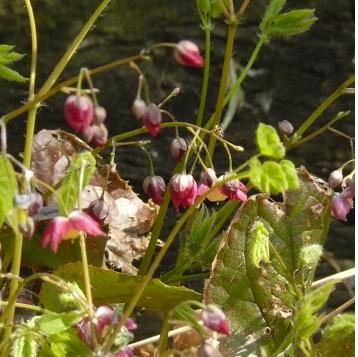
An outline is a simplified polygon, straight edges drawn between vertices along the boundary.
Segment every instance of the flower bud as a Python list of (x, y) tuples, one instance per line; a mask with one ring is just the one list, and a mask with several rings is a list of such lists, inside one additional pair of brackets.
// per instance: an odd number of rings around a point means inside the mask
[(104, 200), (100, 198), (92, 202), (91, 203), (88, 208), (88, 212), (91, 216), (93, 218), (100, 223), (103, 223), (107, 217), (109, 212), (109, 209), (107, 204)]
[(34, 193), (16, 195), (15, 200), (15, 205), (20, 208), (26, 211), (28, 215), (28, 216), (32, 216), (36, 214), (40, 211), (43, 206), (43, 200), (42, 195), (36, 192), (32, 192)]
[(19, 223), (19, 230), (23, 236), (27, 239), (31, 239), (33, 236), (35, 229), (35, 225), (33, 219), (30, 217), (26, 217), (26, 219), (22, 222)]
[(353, 199), (355, 196), (355, 186), (354, 175), (351, 180), (347, 180), (348, 186), (342, 191), (341, 196), (344, 198), (349, 199)]
[(94, 124), (101, 125), (99, 124), (103, 124), (106, 118), (107, 114), (106, 110), (104, 107), (97, 105), (94, 109)]
[(93, 136), (91, 141), (94, 145), (98, 146), (102, 146), (105, 145), (108, 139), (108, 131), (105, 125), (103, 124), (99, 124), (101, 125), (92, 125), (93, 131)]
[(211, 330), (219, 333), (225, 335), (229, 335), (231, 334), (229, 325), (226, 319), (226, 317), (223, 311), (218, 307), (214, 305), (210, 304), (206, 306), (206, 307), (202, 312), (201, 317), (203, 322), (205, 326)]
[(171, 144), (171, 153), (175, 160), (179, 162), (183, 157), (185, 154), (187, 150), (187, 144), (184, 138), (179, 137), (174, 139), (173, 140)]
[(197, 194), (197, 184), (192, 175), (186, 174), (177, 174), (172, 177), (170, 184), (170, 196), (174, 206), (177, 212), (179, 212), (180, 205), (184, 208), (191, 206), (194, 202), (196, 198)]
[(122, 348), (119, 352), (114, 355), (114, 357), (134, 357), (134, 355), (133, 351), (130, 347), (126, 346), (127, 347)]
[(92, 121), (93, 117), (93, 105), (91, 99), (85, 96), (70, 95), (67, 99), (65, 103), (64, 110), (65, 119), (68, 124), (75, 132), (79, 132), (84, 130), (89, 127)]
[(178, 42), (176, 46), (173, 54), (175, 59), (178, 64), (185, 66), (197, 68), (202, 68), (204, 65), (204, 60), (197, 45), (190, 41), (184, 40), (179, 42)]
[(90, 143), (92, 141), (94, 133), (94, 130), (93, 125), (91, 125), (83, 130), (82, 131), (82, 135), (84, 139), (87, 143)]
[(347, 216), (351, 209), (351, 206), (347, 199), (343, 197), (339, 194), (338, 194), (333, 197), (332, 202), (332, 215), (336, 218), (343, 221), (347, 222)]
[(143, 123), (144, 127), (148, 130), (153, 137), (157, 136), (160, 130), (160, 125), (162, 121), (162, 115), (159, 108), (154, 103), (150, 103), (146, 108), (146, 110), (143, 117)]
[[(221, 188), (221, 193), (222, 193), (227, 196), (230, 200), (233, 200), (245, 202), (247, 199), (247, 194), (246, 196), (247, 189), (245, 185), (239, 180), (238, 179), (234, 179), (230, 181), (225, 183)], [(225, 175), (223, 179), (225, 179)]]
[(342, 184), (343, 178), (343, 173), (341, 169), (337, 169), (330, 174), (328, 182), (329, 182), (330, 187), (335, 188), (336, 188)]
[(282, 135), (286, 135), (288, 136), (293, 134), (294, 130), (293, 126), (292, 125), (289, 121), (285, 120), (278, 122), (278, 128), (280, 132)]
[(165, 191), (166, 187), (165, 183), (162, 177), (158, 176), (148, 176), (144, 179), (143, 184), (143, 191), (152, 199), (155, 204), (161, 205), (163, 201), (163, 195)]
[(142, 119), (144, 115), (146, 112), (147, 105), (146, 105), (145, 101), (139, 98), (136, 98), (133, 103), (132, 106), (132, 112), (136, 119)]
[(199, 182), (210, 188), (211, 187), (216, 183), (217, 179), (217, 177), (214, 169), (210, 168), (207, 168), (201, 173)]
[(222, 355), (213, 345), (206, 342), (204, 342), (204, 343), (200, 345), (197, 351), (197, 356), (200, 357), (222, 357)]

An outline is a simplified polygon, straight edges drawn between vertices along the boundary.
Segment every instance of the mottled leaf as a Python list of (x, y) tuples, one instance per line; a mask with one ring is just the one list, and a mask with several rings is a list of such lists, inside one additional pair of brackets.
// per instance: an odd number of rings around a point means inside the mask
[[(138, 289), (142, 281), (142, 277), (130, 276), (108, 270), (92, 267), (90, 265), (90, 274), (93, 300), (96, 306), (111, 304), (122, 303), (129, 303)], [(192, 290), (182, 287), (175, 287), (166, 285), (157, 279), (152, 279), (149, 283), (137, 305), (143, 307), (153, 310), (166, 311), (171, 309), (181, 302), (188, 300), (201, 300), (201, 295)], [(54, 273), (69, 282), (76, 282), (80, 288), (84, 291), (82, 263), (73, 263), (61, 267)], [(55, 311), (60, 311), (64, 308), (61, 304), (58, 298), (58, 291), (49, 284), (44, 284), (40, 294), (41, 301), (46, 308)]]

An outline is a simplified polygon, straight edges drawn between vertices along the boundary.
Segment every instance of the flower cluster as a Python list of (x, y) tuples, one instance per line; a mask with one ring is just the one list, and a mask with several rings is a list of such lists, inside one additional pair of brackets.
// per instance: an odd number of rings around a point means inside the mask
[(331, 173), (329, 179), (329, 183), (332, 188), (341, 188), (341, 192), (335, 193), (332, 202), (332, 215), (336, 218), (343, 221), (347, 222), (347, 216), (352, 208), (355, 206), (353, 200), (355, 196), (355, 182), (354, 175), (348, 176), (344, 178), (343, 175), (342, 170), (336, 170)]

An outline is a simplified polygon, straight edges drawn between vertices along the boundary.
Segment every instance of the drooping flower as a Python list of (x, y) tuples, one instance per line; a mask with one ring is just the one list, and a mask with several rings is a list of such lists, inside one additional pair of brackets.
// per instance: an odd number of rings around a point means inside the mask
[(126, 346), (127, 347), (122, 348), (118, 353), (113, 356), (115, 357), (134, 357), (134, 355), (133, 351), (130, 347)]
[(178, 42), (175, 48), (174, 53), (174, 58), (180, 65), (197, 68), (202, 68), (204, 65), (204, 60), (197, 45), (193, 42), (186, 40)]
[(156, 137), (159, 133), (160, 129), (160, 125), (162, 121), (162, 115), (158, 106), (153, 103), (150, 103), (146, 108), (145, 112), (142, 118), (144, 127), (147, 128), (150, 133), (153, 137)]
[(101, 125), (99, 124), (103, 124), (107, 116), (107, 113), (105, 108), (101, 106), (97, 105), (94, 109), (94, 119), (93, 117), (94, 124)]
[(102, 197), (98, 199), (91, 202), (87, 210), (89, 214), (92, 218), (100, 223), (104, 223), (104, 222), (108, 215), (109, 211), (108, 205)]
[(75, 132), (79, 132), (84, 130), (89, 127), (92, 121), (93, 117), (93, 104), (90, 98), (84, 96), (70, 95), (65, 102), (64, 111), (65, 118), (68, 124)]
[(342, 194), (337, 194), (333, 197), (332, 202), (332, 215), (336, 218), (343, 221), (347, 222), (347, 216), (351, 209), (351, 205), (347, 198), (343, 197)]
[(197, 195), (197, 184), (195, 180), (192, 175), (188, 174), (177, 174), (172, 177), (170, 184), (170, 196), (174, 206), (177, 212), (179, 212), (180, 205), (184, 208), (191, 206), (194, 202)]
[(77, 238), (80, 232), (84, 232), (92, 236), (104, 236), (106, 235), (100, 228), (99, 224), (92, 217), (85, 213), (81, 211), (73, 211), (68, 217), (64, 217), (60, 216), (55, 218), (50, 221), (45, 230), (43, 234), (41, 240), (41, 244), (43, 248), (50, 244), (52, 251), (56, 253), (59, 245), (63, 240)]
[(94, 145), (98, 146), (102, 146), (105, 145), (108, 139), (108, 131), (105, 125), (103, 124), (99, 124), (101, 125), (92, 125), (93, 131), (93, 135), (91, 141)]
[[(207, 168), (201, 173), (198, 187), (198, 191), (197, 195), (200, 196), (204, 195), (217, 181), (218, 180), (215, 171), (211, 168)], [(220, 189), (216, 188), (205, 197), (209, 200), (213, 202), (222, 201), (226, 199), (226, 195), (222, 194)]]
[[(246, 196), (247, 189), (245, 185), (238, 179), (234, 179), (225, 183), (221, 188), (221, 192), (225, 195), (231, 200), (233, 200), (245, 202), (247, 199), (247, 194)], [(226, 175), (222, 178), (225, 179)]]
[(171, 144), (171, 153), (175, 160), (179, 162), (183, 157), (187, 151), (188, 146), (184, 138), (180, 137), (174, 138)]
[(161, 205), (163, 201), (163, 195), (165, 191), (166, 187), (165, 183), (162, 177), (160, 176), (148, 176), (144, 179), (143, 184), (143, 191), (152, 199), (155, 204)]
[(330, 187), (335, 188), (336, 188), (342, 184), (343, 178), (343, 173), (341, 169), (337, 169), (330, 174), (328, 182), (329, 182)]
[(133, 103), (132, 106), (132, 112), (136, 119), (142, 119), (144, 115), (146, 112), (147, 106), (144, 100), (140, 99), (141, 98), (136, 98)]
[(343, 197), (347, 199), (351, 199), (355, 198), (355, 184), (354, 175), (349, 181), (347, 186), (344, 189), (341, 194), (342, 196)]
[(219, 333), (225, 335), (230, 335), (231, 333), (230, 328), (225, 315), (223, 311), (218, 307), (214, 305), (210, 304), (208, 304), (201, 314), (201, 318), (205, 326), (211, 330)]

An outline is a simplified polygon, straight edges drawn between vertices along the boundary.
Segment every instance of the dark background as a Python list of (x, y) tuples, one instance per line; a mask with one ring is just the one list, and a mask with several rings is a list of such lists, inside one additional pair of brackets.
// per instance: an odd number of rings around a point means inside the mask
[[(289, 120), (296, 127), (339, 85), (354, 72), (354, 0), (290, 0), (287, 8), (304, 7), (315, 7), (318, 20), (311, 31), (299, 36), (272, 41), (265, 46), (243, 86), (245, 101), (225, 134), (228, 139), (245, 147), (247, 152), (233, 157), (237, 165), (255, 151), (254, 137), (255, 129), (260, 121), (274, 125), (282, 119)], [(89, 68), (137, 53), (143, 48), (158, 42), (176, 42), (182, 39), (191, 39), (203, 49), (203, 34), (197, 19), (193, 0), (117, 0), (112, 3), (83, 43), (61, 78), (76, 74), (82, 65)], [(98, 4), (100, 0), (73, 1), (33, 0), (39, 34), (38, 87), (42, 84), (56, 63), (88, 17)], [(181, 94), (166, 107), (180, 120), (194, 121), (199, 100), (202, 71), (180, 67), (173, 62), (170, 51), (158, 51), (154, 61), (141, 65), (150, 83), (152, 100), (158, 102), (177, 86), (181, 87)], [(133, 71), (127, 67), (94, 78), (95, 86), (101, 90), (99, 101), (108, 111), (107, 124), (111, 135), (137, 128), (138, 124), (129, 111), (137, 89), (137, 78)], [(328, 132), (311, 142), (288, 153), (297, 166), (302, 164), (315, 175), (327, 179), (330, 172), (352, 157), (348, 140)], [(28, 55), (16, 67), (23, 75), (28, 75), (30, 65), (31, 41), (26, 11), (21, 0), (2, 0), (0, 4), (0, 43), (15, 44), (17, 51)], [(257, 27), (267, 4), (266, 0), (253, 0), (239, 29), (234, 50), (234, 58), (241, 67), (245, 65), (257, 40)], [(347, 225), (333, 220), (326, 248), (342, 269), (352, 267), (354, 258), (354, 237), (353, 214)], [(138, 149), (131, 148), (118, 150), (117, 160), (121, 175), (128, 180), (141, 195), (141, 182), (148, 173), (144, 154)], [(214, 109), (226, 38), (225, 25), (218, 19), (213, 34), (211, 75), (206, 118)], [(64, 94), (60, 93), (47, 101), (38, 113), (37, 130), (44, 128), (61, 128), (68, 130), (63, 118)], [(157, 173), (168, 179), (175, 162), (168, 156), (168, 146), (175, 133), (167, 130), (151, 145)], [(0, 81), (0, 114), (14, 109), (27, 99), (27, 86)], [(22, 116), (9, 124), (10, 150), (18, 154), (23, 147), (26, 117)], [(353, 97), (348, 95), (338, 100), (318, 121), (318, 125), (327, 122), (340, 110), (354, 110)], [(354, 129), (354, 114), (335, 127), (352, 136)], [(216, 168), (221, 174), (227, 167), (227, 159), (218, 151)], [(336, 303), (344, 302), (348, 295), (343, 287), (335, 294)], [(333, 269), (324, 260), (317, 274), (333, 273)], [(174, 250), (167, 258), (166, 264), (170, 265), (175, 256)]]

